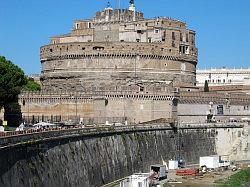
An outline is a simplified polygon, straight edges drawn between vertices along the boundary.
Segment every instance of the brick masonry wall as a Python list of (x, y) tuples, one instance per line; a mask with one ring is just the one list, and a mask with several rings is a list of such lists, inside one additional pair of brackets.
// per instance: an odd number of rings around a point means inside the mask
[(172, 104), (174, 97), (172, 93), (164, 93), (154, 95), (150, 93), (113, 94), (87, 95), (77, 95), (63, 94), (59, 95), (39, 94), (35, 94), (25, 93), (21, 94), (19, 100), (24, 118), (29, 117), (30, 120), (35, 117), (35, 121), (38, 120), (50, 121), (53, 117), (65, 121), (78, 118), (89, 119), (97, 119), (93, 123), (102, 122), (100, 123), (105, 123), (105, 121), (116, 122), (123, 122), (126, 120), (131, 123), (145, 122), (162, 118), (169, 119), (173, 117), (173, 112), (172, 114), (173, 106)]
[[(0, 149), (0, 163), (1, 167), (0, 174), (0, 186), (39, 186), (43, 185), (48, 186), (83, 186), (96, 187), (132, 174), (136, 172), (149, 172), (150, 165), (157, 164), (161, 164), (180, 155), (184, 158), (187, 164), (194, 164), (199, 162), (199, 157), (204, 156), (218, 154), (229, 154), (240, 143), (236, 149), (236, 153), (231, 153), (233, 160), (249, 159), (249, 153), (246, 140), (248, 135), (241, 125), (226, 125), (220, 124), (214, 125), (200, 124), (196, 124), (181, 126), (177, 134), (169, 125), (165, 124), (165, 128), (160, 128), (156, 125), (151, 129), (139, 129), (133, 127), (129, 130), (118, 131), (115, 129), (110, 129), (105, 134), (101, 129), (97, 129), (88, 133), (83, 133), (89, 129), (66, 131), (61, 132), (64, 137), (59, 134), (47, 132), (47, 137), (46, 141), (42, 141), (43, 136), (40, 134), (31, 135), (37, 137), (40, 141), (36, 142), (35, 139), (25, 139), (25, 136), (18, 137), (24, 140), (23, 144)], [(224, 150), (229, 152), (220, 152)]]
[(195, 76), (197, 59), (196, 56), (188, 55), (181, 55), (177, 52), (169, 52), (169, 49), (162, 44), (156, 44), (125, 42), (126, 43), (111, 42), (107, 43), (97, 42), (92, 42), (90, 43), (82, 43), (58, 44), (45, 46), (41, 48), (42, 78), (43, 89), (48, 90), (81, 90), (88, 86), (92, 86), (104, 84), (107, 85), (125, 85), (136, 78), (139, 81), (173, 81), (184, 83), (191, 85), (195, 85)]

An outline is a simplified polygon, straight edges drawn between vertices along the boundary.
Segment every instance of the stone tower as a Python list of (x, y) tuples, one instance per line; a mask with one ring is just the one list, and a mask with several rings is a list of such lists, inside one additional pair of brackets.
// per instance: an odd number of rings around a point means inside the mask
[(118, 86), (128, 86), (135, 83), (144, 86), (157, 83), (167, 85), (173, 82), (177, 85), (182, 86), (194, 86), (196, 81), (197, 49), (195, 45), (195, 32), (187, 28), (184, 22), (166, 17), (160, 17), (152, 19), (145, 19), (143, 13), (135, 10), (135, 5), (133, 0), (131, 0), (129, 9), (113, 9), (110, 7), (96, 13), (93, 18), (85, 20), (76, 20), (70, 33), (63, 35), (51, 37), (51, 43), (41, 47), (40, 53), (42, 66), (42, 74), (41, 79), (44, 90), (55, 91), (80, 91), (88, 89), (109, 87), (114, 89)]

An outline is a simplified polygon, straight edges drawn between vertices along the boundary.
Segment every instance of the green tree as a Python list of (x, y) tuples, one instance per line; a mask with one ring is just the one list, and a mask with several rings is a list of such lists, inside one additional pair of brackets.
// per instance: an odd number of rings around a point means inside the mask
[(209, 88), (208, 81), (206, 79), (204, 86), (204, 92), (209, 92)]
[(15, 65), (4, 57), (0, 55), (0, 108), (4, 107), (5, 111), (5, 120), (9, 121), (10, 126), (11, 125), (17, 126), (20, 121), (20, 116), (21, 112), (20, 107), (18, 103), (18, 95), (21, 91), (22, 87), (27, 84), (27, 79), (22, 69)]
[(26, 85), (23, 86), (23, 90), (28, 91), (40, 91), (41, 90), (41, 86), (36, 82), (33, 80), (35, 79), (29, 78)]

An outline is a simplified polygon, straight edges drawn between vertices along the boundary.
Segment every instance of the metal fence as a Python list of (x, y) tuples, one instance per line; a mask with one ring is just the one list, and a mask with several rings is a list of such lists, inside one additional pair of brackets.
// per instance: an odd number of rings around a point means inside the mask
[(42, 115), (34, 115), (30, 116), (23, 116), (23, 122), (34, 124), (40, 122), (48, 122), (52, 123), (61, 122), (65, 122), (74, 121), (79, 123), (80, 124), (92, 125), (93, 124), (105, 124), (107, 121), (109, 124), (116, 123), (123, 123), (128, 120), (127, 119), (126, 117), (84, 117), (72, 115), (65, 116), (57, 115), (52, 115), (48, 116)]

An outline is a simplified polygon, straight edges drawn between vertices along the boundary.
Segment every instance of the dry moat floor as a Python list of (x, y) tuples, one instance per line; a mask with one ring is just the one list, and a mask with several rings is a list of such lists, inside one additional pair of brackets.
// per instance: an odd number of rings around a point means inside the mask
[[(198, 176), (194, 177), (192, 176), (186, 177), (182, 177), (176, 176), (174, 171), (170, 172), (169, 173), (168, 178), (174, 181), (174, 182), (168, 182), (163, 185), (163, 187), (207, 187), (216, 186), (215, 181), (221, 180), (225, 180), (235, 173), (230, 170), (222, 172), (209, 172), (205, 174), (202, 176)], [(175, 182), (176, 180), (178, 182)]]
[(169, 172), (168, 177), (172, 182), (168, 181), (167, 183), (163, 184), (163, 187), (222, 187), (226, 186), (229, 187), (233, 187), (242, 186), (249, 187), (250, 185), (249, 180), (250, 182), (250, 169), (248, 164), (243, 164), (245, 165), (241, 165), (237, 171), (225, 170), (227, 171), (220, 171), (208, 172), (205, 174), (201, 176), (191, 177), (193, 176), (187, 177), (182, 177), (176, 176), (174, 171)]
[[(249, 187), (250, 185), (250, 172), (249, 163), (245, 163), (237, 166), (240, 168), (236, 171), (233, 171), (229, 169), (224, 171), (220, 170), (211, 172), (208, 172), (200, 176), (184, 176), (186, 177), (178, 176), (176, 175), (174, 170), (168, 172), (167, 179), (164, 180), (159, 182), (160, 186), (163, 187), (235, 187), (242, 186)], [(120, 186), (118, 181), (110, 185), (106, 185), (105, 187), (118, 187)]]

